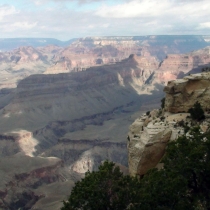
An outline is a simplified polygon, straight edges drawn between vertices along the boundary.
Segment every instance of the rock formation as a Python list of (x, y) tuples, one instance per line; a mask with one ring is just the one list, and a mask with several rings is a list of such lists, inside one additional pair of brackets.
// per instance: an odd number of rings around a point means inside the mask
[(143, 175), (150, 169), (156, 166), (159, 162), (162, 157), (163, 157), (168, 141), (176, 139), (179, 135), (183, 134), (183, 127), (174, 127), (175, 124), (183, 120), (186, 120), (186, 117), (190, 115), (188, 113), (182, 114), (177, 114), (175, 115), (167, 112), (163, 114), (158, 110), (154, 110), (147, 116), (146, 114), (139, 118), (130, 126), (130, 130), (128, 136), (128, 151), (129, 167), (129, 171), (132, 176), (139, 175)]
[(166, 87), (164, 89), (165, 93), (166, 91), (165, 109), (166, 111), (174, 113), (186, 112), (198, 101), (201, 105), (204, 110), (209, 110), (210, 108), (210, 74), (208, 73), (200, 73), (198, 74), (192, 74), (181, 79), (170, 81)]
[[(209, 94), (210, 85), (209, 81), (210, 77), (210, 72), (196, 74), (184, 77), (184, 78), (168, 82), (168, 85), (163, 89), (166, 93), (164, 109), (154, 110), (145, 114), (139, 118), (130, 126), (130, 130), (128, 136), (128, 145), (129, 171), (132, 176), (138, 175), (142, 176), (150, 169), (158, 166), (159, 163), (164, 154), (167, 142), (177, 139), (177, 137), (184, 134), (184, 125), (191, 125), (190, 115), (188, 111), (196, 102), (200, 103), (204, 110), (209, 111), (209, 107), (210, 101)], [(204, 132), (209, 128), (209, 121), (208, 119), (199, 126)]]

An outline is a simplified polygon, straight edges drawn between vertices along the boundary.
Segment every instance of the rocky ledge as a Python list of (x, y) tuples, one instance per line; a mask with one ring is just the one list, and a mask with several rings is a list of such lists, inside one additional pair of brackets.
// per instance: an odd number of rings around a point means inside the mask
[(130, 130), (128, 136), (128, 151), (129, 171), (132, 176), (138, 175), (141, 176), (145, 174), (149, 169), (156, 167), (161, 167), (160, 161), (164, 154), (168, 141), (176, 140), (179, 136), (184, 134), (186, 126), (190, 127), (193, 123), (188, 110), (193, 107), (196, 102), (200, 103), (205, 112), (206, 119), (198, 124), (204, 133), (209, 127), (210, 123), (209, 117), (210, 87), (209, 78), (210, 80), (210, 72), (205, 73), (190, 75), (178, 80), (168, 82), (168, 85), (163, 89), (166, 93), (164, 109), (154, 110), (143, 115), (139, 118), (130, 126)]
[(191, 75), (185, 77), (182, 79), (180, 79), (168, 82), (168, 85), (163, 89), (166, 93), (165, 108), (165, 110), (173, 113), (186, 112), (198, 101), (201, 105), (204, 110), (209, 110), (210, 108), (210, 75), (209, 71), (204, 73), (194, 74), (189, 74)]

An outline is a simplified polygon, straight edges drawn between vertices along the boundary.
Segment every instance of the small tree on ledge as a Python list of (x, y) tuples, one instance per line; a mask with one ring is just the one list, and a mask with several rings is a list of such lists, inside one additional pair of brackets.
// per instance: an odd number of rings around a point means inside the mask
[(205, 119), (204, 111), (203, 110), (199, 102), (197, 101), (192, 108), (191, 107), (188, 111), (191, 115), (192, 119), (199, 121)]
[(165, 97), (161, 99), (161, 108), (163, 109), (165, 106)]

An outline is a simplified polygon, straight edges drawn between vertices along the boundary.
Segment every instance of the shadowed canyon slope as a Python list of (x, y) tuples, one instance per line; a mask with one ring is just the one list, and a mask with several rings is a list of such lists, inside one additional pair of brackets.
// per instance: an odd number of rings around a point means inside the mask
[(51, 121), (58, 121), (78, 119), (83, 118), (101, 113), (108, 113), (113, 111), (118, 108), (125, 106), (148, 94), (152, 91), (158, 90), (160, 81), (156, 81), (154, 70), (158, 68), (158, 61), (153, 57), (139, 57), (132, 55), (130, 57), (116, 64), (108, 65), (97, 67), (93, 67), (85, 71), (59, 74), (53, 75), (42, 75), (42, 74), (30, 76), (20, 82), (15, 90), (8, 94), (8, 105), (4, 106), (1, 111), (3, 119), (1, 130), (5, 131), (17, 128), (14, 120), (18, 117), (18, 126), (21, 128), (33, 130), (41, 127)]
[[(16, 89), (10, 92), (2, 91), (0, 103), (2, 118), (0, 131), (8, 131), (16, 128), (34, 130), (41, 128), (51, 121), (66, 121), (73, 120), (95, 115), (101, 113), (109, 113), (116, 109), (120, 108), (136, 101), (148, 102), (145, 99), (140, 101), (140, 98), (149, 97), (153, 91), (159, 91), (168, 80), (176, 79), (181, 74), (185, 74), (192, 69), (200, 70), (204, 66), (210, 64), (210, 47), (182, 55), (168, 55), (161, 63), (154, 57), (149, 55), (145, 56), (140, 56), (132, 55), (120, 62), (114, 64), (92, 67), (85, 71), (56, 74), (46, 74), (32, 75), (20, 81)], [(16, 117), (18, 120), (18, 128), (16, 122)], [(34, 57), (30, 58), (32, 61)]]

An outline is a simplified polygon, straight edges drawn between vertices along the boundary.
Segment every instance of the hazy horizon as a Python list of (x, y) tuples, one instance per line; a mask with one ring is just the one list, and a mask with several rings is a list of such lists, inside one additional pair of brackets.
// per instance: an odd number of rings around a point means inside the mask
[(201, 36), (206, 37), (210, 36), (210, 35), (205, 35), (201, 34), (197, 35), (189, 34), (190, 35), (172, 34), (168, 35), (166, 34), (162, 34), (158, 35), (154, 34), (150, 34), (146, 35), (142, 35), (128, 36), (130, 35), (126, 36), (120, 35), (110, 36), (112, 35), (108, 36), (102, 36), (104, 35), (98, 36), (91, 36), (75, 37), (65, 40), (62, 40), (58, 38), (48, 37), (9, 37), (11, 38), (4, 37), (0, 38), (0, 40), (9, 39), (15, 39), (13, 40), (18, 39), (52, 39), (57, 40), (63, 42), (67, 42), (71, 40), (74, 40), (86, 38), (93, 38), (100, 37), (98, 38), (103, 37), (103, 38), (114, 37), (141, 37), (158, 36), (187, 36), (185, 37), (190, 36)]

